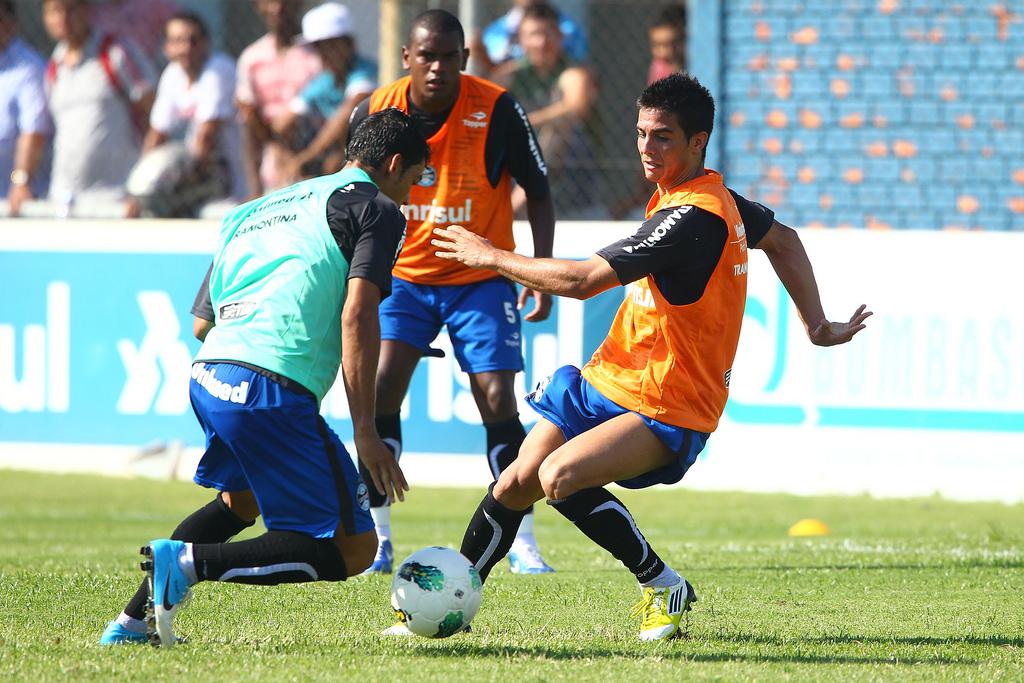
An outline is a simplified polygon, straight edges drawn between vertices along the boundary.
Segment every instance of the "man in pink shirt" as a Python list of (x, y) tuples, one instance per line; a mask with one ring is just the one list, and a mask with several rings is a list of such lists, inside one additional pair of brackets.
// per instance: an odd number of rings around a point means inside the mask
[(301, 1), (297, 0), (255, 0), (258, 11), (267, 25), (268, 33), (245, 49), (238, 59), (236, 97), (243, 126), (246, 175), (250, 196), (259, 196), (284, 184), (280, 167), (287, 157), (286, 146), (276, 138), (270, 122), (287, 112), (289, 104), (311, 78), (323, 69), (320, 59), (310, 47), (296, 43), (296, 36), (300, 31)]

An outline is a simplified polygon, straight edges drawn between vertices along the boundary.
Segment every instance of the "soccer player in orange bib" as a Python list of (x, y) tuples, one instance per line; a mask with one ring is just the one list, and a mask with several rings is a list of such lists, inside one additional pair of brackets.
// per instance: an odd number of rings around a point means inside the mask
[[(549, 295), (524, 289), (517, 296), (515, 285), (495, 272), (476, 270), (435, 256), (430, 244), (433, 228), (459, 224), (506, 249), (514, 249), (511, 196), (513, 179), (525, 190), (535, 256), (550, 257), (554, 230), (554, 215), (544, 161), (523, 109), (502, 87), (463, 73), (468, 56), (463, 29), (456, 16), (442, 10), (430, 10), (413, 19), (402, 62), (409, 75), (376, 91), (353, 112), (351, 131), (370, 113), (396, 106), (417, 121), (431, 149), (431, 161), (404, 208), (408, 222), (407, 239), (394, 270), (392, 294), (380, 307), (382, 344), (377, 380), (377, 430), (399, 458), (402, 448), (400, 409), (416, 366), (442, 328), (446, 327), (459, 367), (468, 374), (471, 390), (486, 429), (488, 463), (495, 478), (517, 455), (526, 433), (520, 421), (514, 387), (515, 374), (523, 370), (520, 310), (532, 296), (534, 308), (523, 317), (530, 323), (547, 319), (551, 304)], [(518, 573), (545, 573), (553, 571), (540, 556), (533, 533), (532, 515), (527, 515), (509, 555), (511, 570)], [(380, 544), (371, 572), (391, 573), (393, 557), (389, 502), (371, 488), (371, 510)]]
[(624, 505), (603, 486), (613, 482), (632, 489), (678, 482), (703, 448), (723, 412), (745, 304), (748, 246), (763, 249), (795, 303), (813, 344), (827, 346), (849, 342), (870, 314), (861, 306), (847, 322), (829, 322), (823, 311), (811, 265), (795, 231), (775, 221), (745, 227), (735, 198), (718, 173), (704, 168), (705, 149), (713, 126), (714, 100), (697, 79), (677, 73), (651, 84), (638, 99), (637, 144), (646, 178), (657, 185), (640, 230), (583, 261), (528, 258), (501, 248), (458, 226), (434, 230), (438, 256), (500, 274), (534, 290), (583, 299), (622, 284), (629, 288), (606, 338), (582, 371), (569, 365), (559, 369), (527, 398), (542, 417), (523, 443), (519, 456), (491, 487), (469, 525), (460, 551), (475, 563), (483, 578), (508, 550), (524, 510), (542, 498), (635, 574), (643, 595), (634, 613), (641, 617), (640, 640), (661, 640), (677, 635), (681, 616), (697, 599), (692, 586), (655, 553)]

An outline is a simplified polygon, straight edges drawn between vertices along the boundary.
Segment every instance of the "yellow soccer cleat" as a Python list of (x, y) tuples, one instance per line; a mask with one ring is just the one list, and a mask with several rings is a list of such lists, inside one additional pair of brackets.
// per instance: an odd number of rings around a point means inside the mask
[(692, 603), (698, 601), (692, 585), (686, 580), (681, 578), (679, 582), (673, 586), (656, 588), (650, 587), (643, 589), (643, 598), (633, 609), (632, 616), (641, 616), (639, 637), (641, 641), (652, 641), (669, 639), (679, 634), (679, 623), (684, 612), (691, 610)]

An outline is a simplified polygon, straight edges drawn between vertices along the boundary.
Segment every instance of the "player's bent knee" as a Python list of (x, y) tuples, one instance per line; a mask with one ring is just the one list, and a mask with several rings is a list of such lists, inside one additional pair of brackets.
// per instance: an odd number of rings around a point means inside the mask
[(372, 530), (364, 533), (351, 536), (335, 536), (335, 544), (339, 550), (345, 563), (347, 577), (357, 576), (370, 567), (376, 554), (378, 540), (375, 532)]
[(492, 493), (496, 500), (504, 506), (516, 510), (522, 510), (542, 499), (544, 495), (536, 476), (535, 470), (527, 471), (526, 467), (521, 467), (516, 463), (502, 474), (494, 486)]
[(252, 490), (228, 492), (228, 491), (221, 492), (221, 497), (224, 503), (236, 516), (245, 521), (252, 522), (260, 516), (260, 512), (256, 498)]
[(574, 478), (571, 468), (557, 461), (545, 460), (539, 468), (538, 474), (540, 485), (546, 498), (550, 500), (561, 500), (577, 492), (580, 488)]

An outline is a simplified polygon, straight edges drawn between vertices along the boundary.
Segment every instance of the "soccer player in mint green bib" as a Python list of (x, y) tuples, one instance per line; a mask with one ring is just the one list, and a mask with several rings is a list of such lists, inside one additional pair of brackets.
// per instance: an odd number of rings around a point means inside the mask
[[(391, 293), (391, 270), (404, 241), (406, 221), (399, 207), (424, 169), (430, 149), (409, 116), (396, 109), (386, 109), (366, 119), (353, 134), (347, 149), (348, 164), (338, 173), (301, 182), (239, 206), (224, 219), (206, 287), (216, 320), (199, 335), (205, 338), (192, 369), (189, 397), (208, 443), (194, 481), (219, 492), (214, 500), (182, 521), (169, 539), (156, 539), (142, 548), (146, 580), (118, 618), (108, 624), (100, 643), (150, 642), (168, 647), (174, 643), (173, 618), (194, 584), (201, 581), (226, 581), (262, 585), (323, 580), (340, 581), (364, 571), (372, 562), (378, 544), (369, 510), (369, 485), (390, 499), (403, 499), (408, 486), (397, 462), (378, 435), (374, 421), (374, 382), (380, 346), (379, 303)], [(373, 481), (363, 482), (343, 444), (319, 414), (320, 403), (340, 369), (348, 396), (357, 455)], [(230, 538), (252, 524), (261, 514), (268, 532), (254, 539), (229, 543)]]

